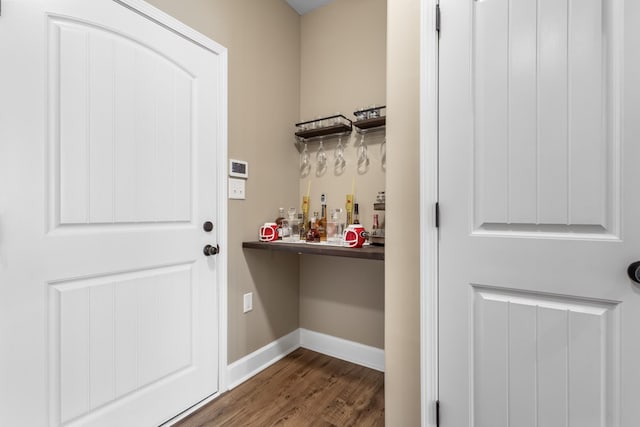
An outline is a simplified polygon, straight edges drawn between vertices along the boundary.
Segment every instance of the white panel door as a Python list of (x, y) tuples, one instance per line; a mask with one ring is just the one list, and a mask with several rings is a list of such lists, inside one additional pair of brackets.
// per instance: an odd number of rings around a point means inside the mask
[(156, 426), (218, 391), (218, 258), (202, 254), (204, 245), (217, 243), (217, 226), (209, 234), (202, 229), (205, 221), (215, 222), (218, 210), (216, 146), (221, 143), (222, 63), (219, 55), (113, 0), (4, 0), (0, 22), (0, 184), (0, 426)]
[(634, 427), (640, 425), (640, 334), (640, 287), (627, 276), (627, 265), (640, 258), (640, 203), (638, 196), (640, 145), (640, 79), (640, 2), (620, 0), (441, 0), (442, 28), (440, 37), (439, 104), (439, 200), (441, 216), (439, 242), (439, 392), (442, 426), (509, 427)]

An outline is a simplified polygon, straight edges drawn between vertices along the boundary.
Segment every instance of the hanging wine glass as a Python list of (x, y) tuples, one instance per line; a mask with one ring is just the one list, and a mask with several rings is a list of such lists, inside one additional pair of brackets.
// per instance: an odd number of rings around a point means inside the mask
[(357, 159), (358, 171), (363, 174), (368, 169), (369, 163), (368, 149), (365, 140), (365, 136), (366, 135), (362, 134), (358, 148)]
[(321, 175), (326, 171), (327, 163), (327, 156), (324, 147), (322, 138), (321, 140), (320, 138), (318, 150), (316, 155), (317, 167), (317, 175)]
[(310, 165), (310, 156), (308, 150), (307, 144), (305, 141), (303, 149), (300, 156), (300, 171), (303, 176), (305, 176), (309, 173)]
[(335, 160), (334, 164), (336, 169), (336, 171), (340, 171), (345, 168), (346, 162), (344, 156), (344, 147), (342, 143), (342, 137), (340, 134), (336, 148), (335, 155)]

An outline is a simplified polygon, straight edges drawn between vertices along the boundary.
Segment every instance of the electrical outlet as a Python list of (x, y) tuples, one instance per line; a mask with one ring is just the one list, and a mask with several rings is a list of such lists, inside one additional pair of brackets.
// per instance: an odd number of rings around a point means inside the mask
[(238, 199), (242, 200), (245, 199), (245, 180), (233, 178), (228, 178), (228, 185), (229, 199)]
[(248, 313), (246, 312), (252, 311), (253, 307), (252, 300), (252, 296), (253, 296), (252, 292), (250, 292), (243, 295), (243, 313)]

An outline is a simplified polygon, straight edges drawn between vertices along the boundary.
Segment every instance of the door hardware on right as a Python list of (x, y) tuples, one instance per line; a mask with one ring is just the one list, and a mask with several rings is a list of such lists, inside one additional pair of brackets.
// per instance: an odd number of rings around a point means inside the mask
[(628, 275), (631, 280), (636, 283), (640, 283), (640, 261), (637, 261), (630, 264), (627, 270)]
[(210, 245), (207, 245), (203, 248), (203, 252), (205, 256), (208, 256), (217, 255), (220, 251), (219, 245), (214, 246)]
[(203, 223), (203, 228), (205, 232), (210, 232), (213, 230), (214, 226), (212, 222), (211, 221), (207, 221)]

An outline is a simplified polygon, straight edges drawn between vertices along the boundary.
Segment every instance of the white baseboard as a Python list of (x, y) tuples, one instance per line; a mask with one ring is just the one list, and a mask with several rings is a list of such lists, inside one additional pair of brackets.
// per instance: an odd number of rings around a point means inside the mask
[(384, 350), (352, 341), (301, 328), (300, 328), (274, 341), (229, 365), (227, 370), (228, 386), (229, 391), (271, 365), (280, 360), (293, 351), (301, 347), (380, 371), (384, 373)]
[(299, 330), (300, 346), (324, 354), (383, 372), (385, 363), (384, 350), (352, 341), (301, 328)]
[(286, 356), (293, 351), (300, 347), (300, 329), (298, 329), (274, 341), (246, 356), (228, 365), (228, 390), (232, 389)]

